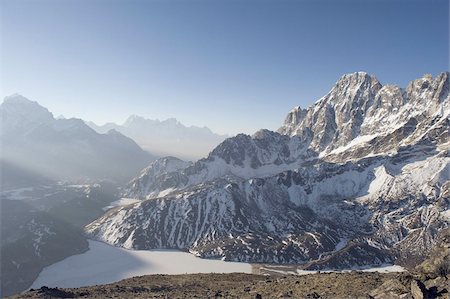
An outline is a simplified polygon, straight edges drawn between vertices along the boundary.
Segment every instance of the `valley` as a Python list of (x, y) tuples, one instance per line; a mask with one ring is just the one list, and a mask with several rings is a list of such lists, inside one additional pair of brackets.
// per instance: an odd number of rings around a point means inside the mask
[(362, 299), (450, 299), (450, 0), (322, 0), (143, 0), (0, 0), (0, 298), (105, 298)]
[[(138, 289), (129, 288), (134, 279), (143, 279), (143, 283), (188, 283), (211, 272), (222, 273), (223, 284), (233, 277), (245, 277), (247, 282), (236, 282), (224, 297), (273, 296), (266, 287), (241, 293), (245, 283), (264, 284), (267, 279), (259, 274), (280, 276), (266, 286), (276, 290), (309, 296), (297, 281), (317, 282), (322, 297), (332, 297), (333, 293), (323, 289), (324, 279), (332, 277), (332, 283), (343, 284), (342, 278), (368, 283), (362, 289), (373, 292), (387, 282), (397, 284), (404, 294), (411, 292), (410, 283), (426, 281), (418, 267), (442, 245), (442, 235), (450, 226), (450, 129), (449, 73), (442, 73), (435, 77), (425, 76), (413, 81), (405, 88), (382, 84), (372, 75), (358, 72), (342, 76), (327, 94), (307, 109), (296, 107), (290, 111), (278, 131), (260, 130), (253, 135), (239, 134), (221, 141), (206, 157), (193, 162), (170, 156), (158, 158), (143, 150), (131, 139), (116, 131), (97, 133), (80, 120), (55, 118), (43, 107), (20, 96), (8, 98), (1, 107), (9, 118), (1, 137), (8, 143), (3, 159), (8, 168), (0, 196), (2, 207), (2, 295), (11, 295), (32, 287), (40, 290), (28, 292), (23, 296), (45, 296), (49, 287), (78, 288), (109, 283), (126, 293)], [(212, 297), (209, 278), (191, 290)], [(160, 296), (190, 297), (179, 290), (163, 287)], [(95, 297), (99, 290), (115, 293), (109, 286), (80, 289)], [(57, 167), (47, 165), (49, 159), (57, 158), (64, 162)], [(142, 296), (155, 295), (153, 286), (142, 290)], [(91, 159), (96, 160), (73, 168), (70, 164)], [(431, 273), (447, 271), (445, 262), (439, 261), (440, 269)], [(38, 151), (47, 152), (37, 159), (29, 153)], [(281, 289), (273, 283), (280, 280)], [(53, 142), (44, 145), (45, 138)]]

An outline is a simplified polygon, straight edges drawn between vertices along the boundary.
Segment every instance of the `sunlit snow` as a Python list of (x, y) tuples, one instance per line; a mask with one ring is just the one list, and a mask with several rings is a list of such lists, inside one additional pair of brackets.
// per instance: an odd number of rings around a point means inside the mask
[(110, 203), (110, 204), (102, 209), (105, 211), (112, 208), (119, 206), (123, 206), (135, 203), (141, 201), (137, 199), (127, 198), (121, 198), (121, 199)]

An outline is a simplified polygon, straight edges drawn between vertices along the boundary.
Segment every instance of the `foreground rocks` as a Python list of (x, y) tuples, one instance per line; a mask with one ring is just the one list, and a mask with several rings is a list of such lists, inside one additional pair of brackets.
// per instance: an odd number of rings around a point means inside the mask
[(200, 274), (178, 275), (151, 275), (131, 278), (107, 285), (69, 289), (50, 288), (44, 287), (11, 298), (249, 298), (253, 299), (260, 298), (393, 298), (417, 299), (422, 298), (449, 298), (449, 287), (450, 281), (445, 277), (421, 280), (417, 276), (407, 273), (391, 273), (385, 274), (353, 271), (349, 273), (323, 273), (299, 276), (292, 275), (286, 276), (266, 276), (250, 274)]

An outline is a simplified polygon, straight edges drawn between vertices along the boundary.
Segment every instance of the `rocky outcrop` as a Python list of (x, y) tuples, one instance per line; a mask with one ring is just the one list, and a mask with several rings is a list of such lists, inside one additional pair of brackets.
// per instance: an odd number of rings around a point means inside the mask
[(450, 278), (450, 228), (447, 228), (440, 231), (434, 245), (427, 258), (420, 264), (416, 268), (416, 270), (430, 277), (443, 277)]
[(50, 288), (44, 287), (18, 295), (12, 298), (45, 298), (54, 297), (79, 298), (102, 298), (106, 297), (123, 298), (240, 298), (248, 299), (285, 298), (356, 298), (389, 299), (438, 298), (448, 298), (448, 292), (437, 293), (418, 285), (420, 282), (408, 273), (393, 274), (369, 273), (353, 271), (349, 273), (324, 273), (298, 276), (294, 275), (280, 275), (274, 274), (270, 276), (238, 273), (226, 274), (153, 275), (134, 277), (107, 285), (86, 287), (71, 289)]

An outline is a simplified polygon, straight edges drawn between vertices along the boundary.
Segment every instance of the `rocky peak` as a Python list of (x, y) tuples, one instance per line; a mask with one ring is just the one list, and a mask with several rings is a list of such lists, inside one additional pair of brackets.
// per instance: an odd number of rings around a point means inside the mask
[(28, 126), (44, 123), (49, 123), (54, 120), (53, 114), (36, 102), (28, 99), (18, 94), (13, 94), (13, 95), (5, 97), (4, 102), (0, 106), (0, 114), (2, 117), (2, 133), (7, 133), (11, 130), (24, 129), (30, 127)]
[(307, 137), (313, 150), (319, 152), (325, 149), (338, 147), (344, 145), (352, 140), (359, 135), (364, 116), (369, 108), (373, 105), (375, 96), (383, 87), (376, 78), (364, 72), (355, 72), (341, 77), (327, 95), (323, 97), (308, 109), (303, 109), (295, 108), (289, 112), (284, 124), (278, 131), (283, 134)]
[(353, 100), (359, 98), (365, 94), (376, 94), (382, 87), (381, 83), (377, 79), (375, 76), (368, 74), (364, 72), (357, 72), (344, 75), (337, 81), (327, 96), (322, 99), (334, 106), (341, 104), (349, 100)]
[(187, 162), (172, 156), (163, 157), (158, 159), (154, 161), (146, 168), (142, 171), (140, 177), (145, 176), (150, 176), (155, 177), (160, 175), (163, 173), (167, 173), (183, 169), (191, 165), (191, 162)]
[[(299, 136), (310, 144), (311, 149), (317, 152), (330, 152), (337, 148), (346, 146), (358, 138), (362, 140), (370, 140), (369, 136), (374, 136), (378, 134), (387, 134), (396, 130), (409, 123), (410, 119), (415, 117), (428, 118), (440, 111), (443, 116), (449, 108), (448, 100), (449, 90), (449, 72), (442, 73), (434, 78), (430, 75), (426, 75), (419, 79), (412, 81), (405, 90), (393, 84), (383, 86), (376, 78), (364, 72), (357, 72), (342, 76), (328, 93), (308, 109), (295, 108), (289, 112), (283, 125), (278, 131), (279, 133), (292, 136)], [(402, 139), (407, 137), (410, 133), (397, 136)], [(392, 149), (399, 145), (391, 144)], [(421, 128), (422, 131), (427, 129)]]
[(275, 163), (276, 165), (287, 163), (292, 159), (290, 147), (291, 139), (287, 136), (265, 129), (257, 132), (252, 136), (241, 134), (235, 136), (227, 139), (215, 148), (209, 155), (209, 159), (214, 159), (215, 156), (222, 159), (228, 164), (242, 167), (249, 166), (254, 169), (264, 165)]
[(253, 139), (258, 139), (258, 140), (262, 139), (271, 138), (276, 138), (280, 136), (280, 134), (266, 129), (261, 129), (254, 133), (252, 136)]
[(182, 171), (192, 165), (192, 162), (187, 162), (172, 156), (160, 158), (152, 162), (149, 166), (142, 170), (140, 174), (130, 182), (127, 190), (125, 191), (124, 196), (128, 197), (139, 198), (151, 197), (153, 193), (158, 194), (157, 190), (164, 189), (169, 183), (165, 183), (165, 177), (169, 177), (168, 181), (172, 184), (174, 179), (169, 175), (178, 171)]
[(409, 85), (407, 86), (406, 91), (410, 99), (412, 104), (419, 105), (425, 105), (432, 110), (429, 112), (433, 113), (437, 110), (439, 105), (448, 98), (449, 94), (449, 72), (443, 72), (434, 78), (430, 75), (425, 75), (421, 78), (411, 81)]
[(47, 119), (53, 119), (53, 114), (51, 113), (45, 108), (40, 105), (35, 101), (32, 101), (23, 96), (19, 94), (13, 94), (13, 95), (5, 97), (3, 102), (1, 106), (2, 110), (11, 113), (16, 113), (29, 114), (36, 113), (43, 118)]
[(449, 76), (450, 78), (450, 73), (448, 72), (442, 72), (437, 76), (435, 80), (438, 92), (437, 94), (439, 99), (439, 103), (443, 101), (449, 97), (450, 85), (450, 81)]
[[(103, 135), (107, 136), (111, 141), (115, 141), (115, 142), (124, 144), (128, 145), (132, 145), (133, 147), (137, 145), (133, 140), (127, 137), (120, 132), (115, 129), (111, 129)], [(94, 131), (90, 128), (86, 126), (88, 128), (85, 128), (86, 133), (89, 131)]]
[(145, 118), (137, 115), (130, 115), (124, 123), (123, 126), (126, 127), (131, 127), (135, 125), (144, 123), (146, 120)]
[(58, 132), (70, 135), (73, 139), (75, 137), (84, 139), (93, 137), (98, 134), (82, 120), (77, 118), (67, 118), (69, 119), (63, 118), (65, 119), (55, 119), (50, 125), (51, 131)]
[(375, 77), (363, 72), (354, 73), (345, 75), (340, 78), (330, 92), (324, 99), (326, 103), (332, 106), (336, 112), (336, 121), (337, 125), (341, 125), (349, 121), (356, 116), (358, 111), (363, 114), (371, 105), (374, 97), (382, 87), (379, 81)]
[(303, 109), (299, 106), (296, 106), (289, 112), (284, 121), (284, 124), (295, 126), (299, 125), (304, 119), (308, 111), (307, 109)]
[(179, 121), (175, 118), (169, 118), (161, 122), (162, 123), (166, 124), (170, 126), (177, 126), (181, 125)]

